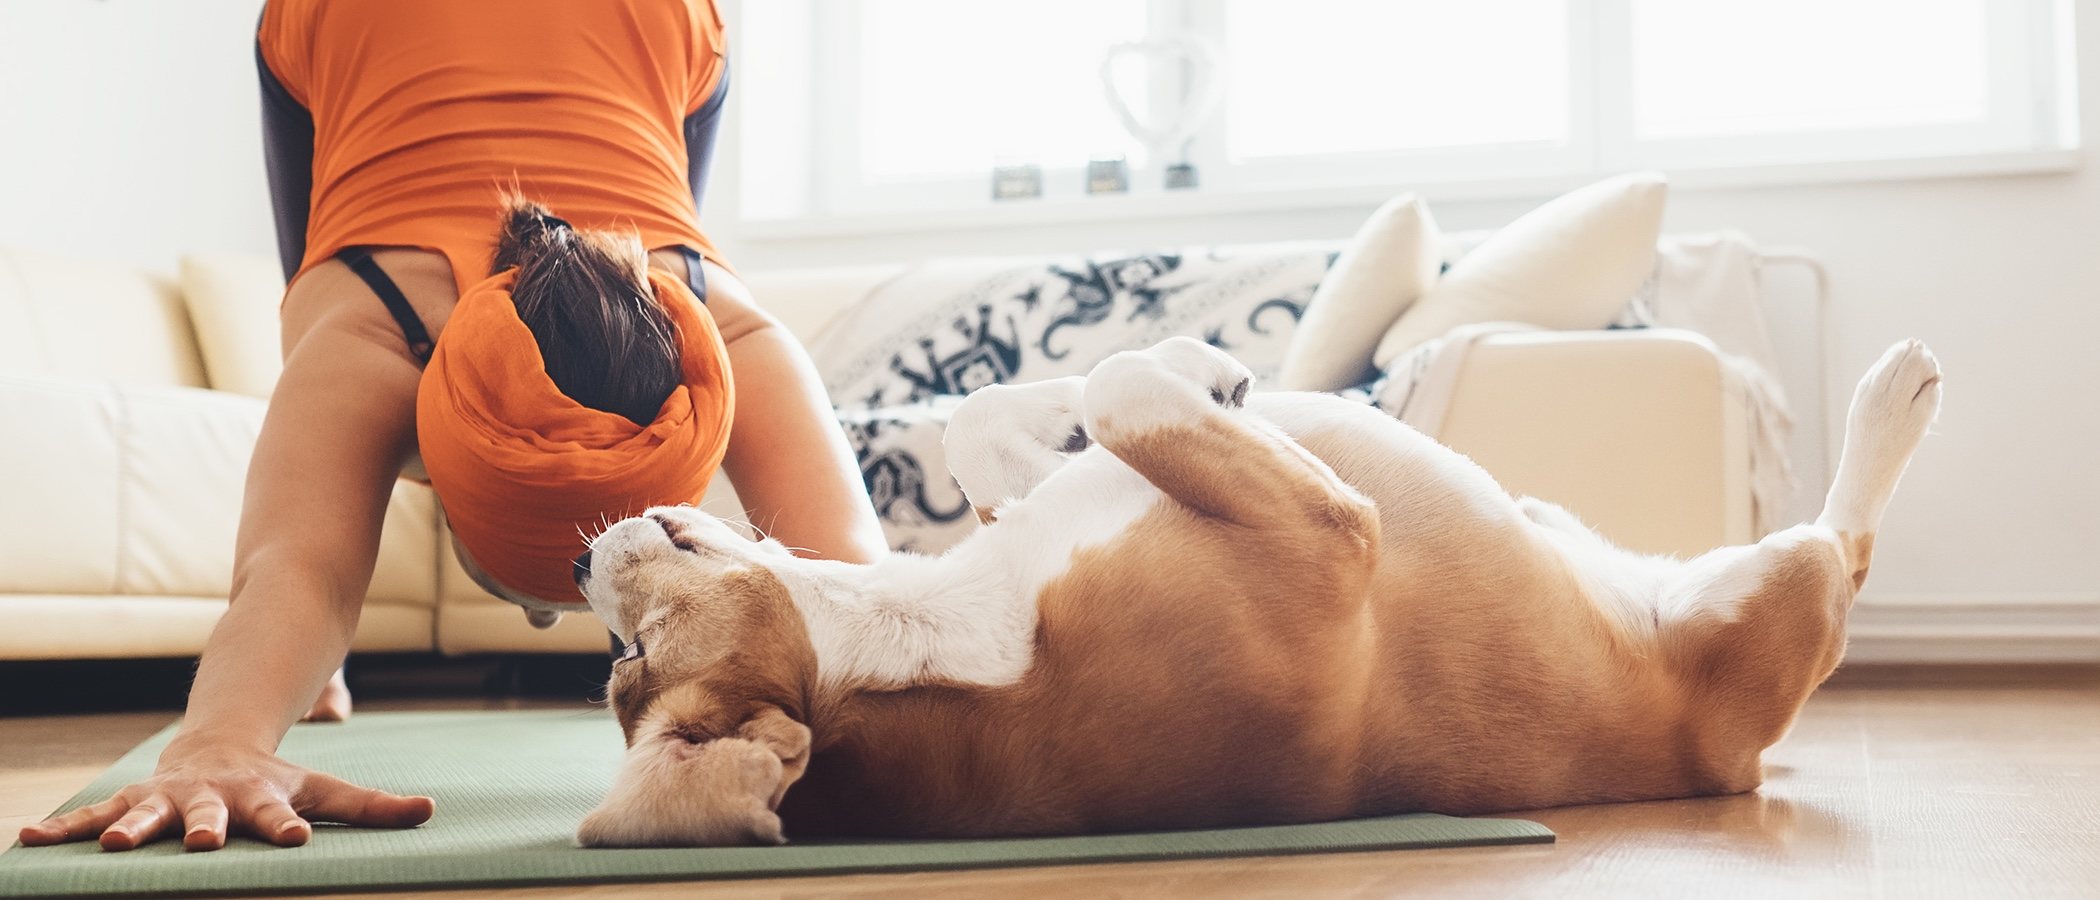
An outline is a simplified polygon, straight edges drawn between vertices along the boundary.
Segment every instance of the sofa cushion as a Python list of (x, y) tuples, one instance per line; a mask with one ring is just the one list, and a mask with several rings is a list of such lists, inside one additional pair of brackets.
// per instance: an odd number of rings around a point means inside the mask
[(188, 315), (174, 284), (153, 275), (100, 262), (43, 255), (19, 250), (0, 249), (0, 374), (60, 376), (121, 383), (204, 386), (205, 375)]
[[(9, 421), (11, 438), (0, 449), (0, 555), (0, 593), (226, 596), (231, 589), (233, 552), (250, 456), (263, 419), (263, 400), (196, 388), (122, 385), (45, 377), (0, 376), (0, 420)], [(435, 591), (435, 505), (427, 487), (400, 481), (383, 527), (380, 562), (367, 596), (375, 602), (429, 607)]]
[(1401, 354), (1462, 324), (1508, 321), (1561, 330), (1600, 328), (1610, 323), (1653, 271), (1667, 187), (1661, 175), (1639, 172), (1595, 183), (1554, 199), (1499, 230), (1462, 257), (1384, 333), (1372, 357), (1381, 370)]
[(1441, 264), (1441, 235), (1424, 202), (1411, 193), (1393, 199), (1375, 211), (1347, 244), (1313, 294), (1292, 337), (1277, 376), (1277, 385), (1286, 390), (1331, 391), (1362, 384), (1376, 375), (1371, 356), (1382, 334), (1421, 296), (1435, 284)]
[(256, 397), (269, 397), (282, 367), (278, 314), (285, 288), (278, 262), (266, 256), (233, 254), (186, 256), (181, 262), (179, 282), (188, 305), (205, 371), (213, 388)]

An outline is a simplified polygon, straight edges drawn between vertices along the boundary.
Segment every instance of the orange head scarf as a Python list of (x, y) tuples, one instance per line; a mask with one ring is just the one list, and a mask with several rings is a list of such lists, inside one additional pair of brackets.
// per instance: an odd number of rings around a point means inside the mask
[(621, 415), (584, 407), (561, 392), (547, 374), (534, 335), (518, 317), (510, 292), (516, 270), (506, 270), (470, 287), (459, 300), (439, 339), (418, 389), (417, 432), (423, 462), (459, 543), (488, 578), (551, 609), (581, 609), (585, 604), (572, 579), (572, 562), (585, 548), (585, 535), (651, 506), (699, 502), (724, 455), (733, 411), (733, 392), (726, 352), (711, 315), (682, 281), (653, 269), (648, 273), (655, 297), (677, 328), (682, 378), (649, 425), (641, 427)]

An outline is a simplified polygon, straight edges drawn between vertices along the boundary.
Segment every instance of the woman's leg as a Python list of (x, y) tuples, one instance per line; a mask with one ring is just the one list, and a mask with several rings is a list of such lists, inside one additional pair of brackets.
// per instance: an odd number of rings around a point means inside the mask
[(788, 546), (817, 557), (864, 563), (883, 557), (889, 551), (857, 463), (812, 361), (794, 336), (756, 306), (742, 282), (722, 268), (705, 262), (709, 304), (727, 347), (736, 386), (735, 418), (724, 466), (752, 523)]

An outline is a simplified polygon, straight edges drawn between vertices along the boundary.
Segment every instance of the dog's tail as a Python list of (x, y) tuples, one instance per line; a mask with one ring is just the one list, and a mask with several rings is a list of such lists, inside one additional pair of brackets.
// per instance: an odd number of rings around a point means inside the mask
[(1855, 591), (1865, 582), (1875, 536), (1902, 473), (1939, 412), (1941, 397), (1941, 370), (1933, 353), (1919, 340), (1900, 342), (1888, 349), (1857, 386), (1849, 411), (1842, 455), (1824, 508), (1816, 523), (1837, 533)]

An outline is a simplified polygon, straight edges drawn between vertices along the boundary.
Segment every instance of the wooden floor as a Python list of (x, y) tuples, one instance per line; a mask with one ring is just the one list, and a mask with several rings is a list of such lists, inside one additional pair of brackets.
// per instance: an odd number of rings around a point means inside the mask
[[(1547, 810), (1528, 815), (1560, 833), (1555, 845), (736, 882), (467, 891), (441, 897), (1002, 897), (1373, 897), (1400, 894), (1481, 897), (2100, 897), (2100, 672), (2084, 668), (2014, 672), (1882, 669), (1847, 671), (1813, 698), (1792, 735), (1767, 754), (1767, 785), (1758, 793), (1724, 798)], [(168, 722), (168, 713), (116, 714), (0, 719), (0, 826), (6, 835), (60, 803), (131, 745)], [(413, 703), (471, 708), (491, 701), (463, 700)]]

